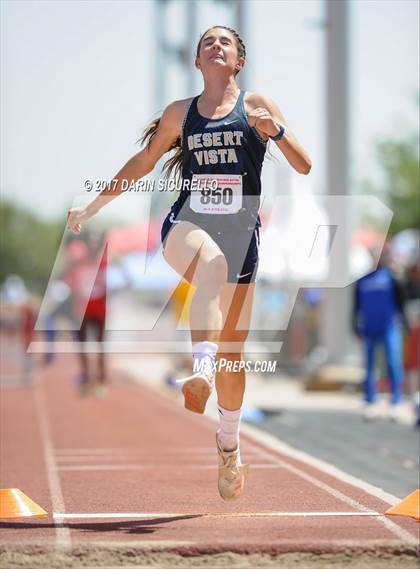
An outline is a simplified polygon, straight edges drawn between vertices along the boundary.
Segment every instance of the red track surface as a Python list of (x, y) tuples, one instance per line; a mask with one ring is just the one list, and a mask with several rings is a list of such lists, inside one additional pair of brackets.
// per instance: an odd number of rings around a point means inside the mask
[(217, 455), (214, 442), (215, 424), (206, 417), (193, 414), (149, 388), (129, 383), (115, 383), (105, 400), (79, 396), (70, 378), (78, 369), (74, 356), (60, 356), (54, 365), (41, 372), (35, 388), (3, 390), (1, 400), (1, 486), (19, 488), (52, 514), (64, 506), (67, 514), (124, 513), (162, 514), (154, 518), (66, 519), (62, 525), (51, 516), (47, 519), (4, 520), (0, 522), (1, 544), (73, 545), (94, 543), (154, 546), (182, 552), (251, 551), (283, 552), (298, 551), (332, 552), (348, 547), (359, 549), (406, 547), (417, 536), (418, 526), (412, 519), (365, 516), (345, 517), (256, 517), (254, 513), (295, 512), (360, 512), (364, 508), (382, 513), (390, 506), (385, 502), (314, 468), (268, 448), (243, 435), (241, 444), (243, 461), (252, 464), (244, 495), (239, 502), (224, 503), (217, 494)]

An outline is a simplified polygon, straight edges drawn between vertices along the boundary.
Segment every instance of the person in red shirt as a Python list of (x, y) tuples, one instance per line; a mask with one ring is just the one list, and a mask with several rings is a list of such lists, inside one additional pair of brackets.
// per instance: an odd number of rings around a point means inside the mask
[[(72, 290), (73, 310), (76, 317), (81, 323), (78, 334), (80, 342), (84, 343), (88, 341), (91, 334), (92, 340), (102, 344), (104, 337), (106, 317), (106, 280), (107, 252), (104, 246), (104, 236), (90, 231), (86, 237), (86, 243), (85, 254), (69, 267), (66, 273), (65, 280)], [(98, 371), (95, 378), (88, 368), (90, 368), (87, 353), (82, 348), (80, 355), (82, 374), (80, 385), (81, 394), (87, 394), (93, 385), (97, 396), (102, 397), (106, 395), (106, 365), (104, 352), (99, 348), (98, 355)]]

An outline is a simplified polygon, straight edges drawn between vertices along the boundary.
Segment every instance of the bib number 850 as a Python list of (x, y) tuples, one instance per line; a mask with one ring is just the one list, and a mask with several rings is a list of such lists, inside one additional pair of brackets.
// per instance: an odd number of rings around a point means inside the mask
[(226, 206), (232, 205), (233, 197), (233, 192), (232, 188), (226, 187), (221, 188), (211, 189), (202, 189), (200, 199), (201, 204), (206, 205), (211, 204), (218, 205), (222, 204)]

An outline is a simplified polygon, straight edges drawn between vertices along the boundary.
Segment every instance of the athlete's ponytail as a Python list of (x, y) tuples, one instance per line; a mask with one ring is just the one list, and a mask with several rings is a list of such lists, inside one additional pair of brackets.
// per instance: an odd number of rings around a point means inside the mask
[[(182, 165), (182, 154), (181, 139), (179, 136), (168, 150), (168, 152), (172, 150), (177, 150), (164, 164), (162, 168), (162, 172), (167, 179), (173, 173), (176, 179), (180, 174)], [(161, 115), (148, 124), (144, 130), (139, 142), (149, 148), (151, 142), (156, 134), (161, 120)]]

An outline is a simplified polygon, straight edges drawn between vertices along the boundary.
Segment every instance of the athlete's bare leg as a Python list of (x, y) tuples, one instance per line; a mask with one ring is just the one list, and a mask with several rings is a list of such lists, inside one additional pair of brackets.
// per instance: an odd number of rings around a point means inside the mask
[[(224, 358), (232, 364), (243, 359), (243, 350), (249, 329), (255, 285), (245, 284), (227, 283), (227, 270), (226, 259), (217, 245), (207, 233), (189, 222), (181, 222), (171, 229), (166, 241), (164, 255), (170, 265), (189, 282), (197, 287), (190, 309), (191, 334), (193, 343), (207, 340), (219, 344), (218, 358)], [(216, 375), (216, 387), (220, 406), (227, 410), (236, 411), (242, 407), (245, 385), (245, 370), (234, 371), (222, 368)], [(204, 412), (204, 404), (199, 412)]]
[[(223, 358), (233, 363), (242, 360), (244, 344), (247, 338), (252, 312), (252, 307), (255, 287), (255, 283), (245, 284), (226, 283), (221, 294), (221, 308), (223, 316), (224, 325), (219, 338), (220, 344), (218, 359)], [(218, 402), (224, 409), (231, 410), (241, 409), (245, 388), (245, 369), (235, 372), (223, 368), (216, 373), (216, 387), (218, 398)]]
[(221, 292), (226, 284), (227, 276), (227, 265), (225, 257), (219, 247), (207, 233), (197, 226), (187, 221), (182, 221), (174, 226), (170, 231), (166, 240), (164, 251), (164, 256), (168, 263), (182, 276), (189, 282), (197, 287), (196, 291), (192, 300), (190, 310), (190, 325), (192, 342), (210, 341), (218, 342), (220, 331), (222, 327)]

